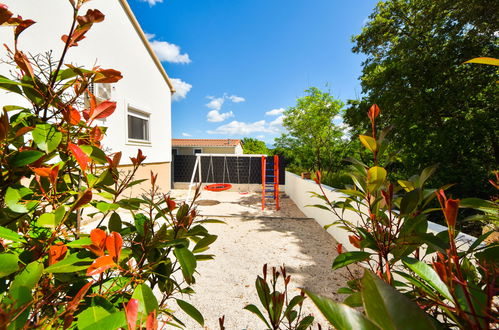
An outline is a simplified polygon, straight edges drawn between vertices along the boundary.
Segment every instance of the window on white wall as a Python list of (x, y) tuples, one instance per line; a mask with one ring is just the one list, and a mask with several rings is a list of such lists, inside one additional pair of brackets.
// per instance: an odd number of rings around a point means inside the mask
[(136, 109), (129, 107), (128, 110), (127, 120), (128, 130), (128, 139), (133, 141), (148, 142), (150, 141), (150, 131), (149, 126), (150, 118), (149, 114), (144, 112), (138, 111)]

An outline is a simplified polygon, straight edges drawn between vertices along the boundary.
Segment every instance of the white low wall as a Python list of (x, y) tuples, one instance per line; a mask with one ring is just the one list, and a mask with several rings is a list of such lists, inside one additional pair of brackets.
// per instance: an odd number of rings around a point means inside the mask
[[(313, 218), (322, 226), (330, 224), (337, 219), (335, 215), (329, 211), (315, 207), (310, 207), (309, 205), (319, 204), (323, 205), (325, 203), (320, 199), (312, 196), (311, 192), (322, 194), (317, 184), (312, 180), (303, 179), (299, 176), (290, 172), (286, 171), (285, 176), (286, 181), (285, 188), (285, 192), (293, 201), (304, 214), (308, 217)], [(349, 241), (348, 237), (349, 235), (347, 231), (336, 226), (330, 226), (327, 230), (337, 242), (342, 244), (345, 249), (351, 251), (356, 249)], [(337, 192), (334, 192), (333, 188), (323, 185), (326, 196), (332, 201), (342, 200), (343, 195)], [(428, 222), (428, 232), (437, 233), (448, 229), (444, 226), (430, 222)], [(349, 221), (355, 224), (361, 221), (360, 217), (355, 213), (351, 211), (345, 211), (345, 218)], [(476, 238), (466, 234), (459, 234), (457, 240), (461, 242), (465, 245), (471, 244)]]

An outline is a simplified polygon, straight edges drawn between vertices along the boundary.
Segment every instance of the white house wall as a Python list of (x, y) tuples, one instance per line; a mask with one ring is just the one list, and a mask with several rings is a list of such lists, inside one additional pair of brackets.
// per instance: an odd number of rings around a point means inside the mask
[[(118, 0), (93, 0), (84, 5), (80, 14), (84, 15), (88, 9), (98, 9), (106, 16), (103, 22), (95, 24), (78, 46), (70, 49), (66, 62), (90, 68), (96, 64), (104, 68), (111, 68), (121, 71), (123, 79), (113, 85), (112, 99), (117, 102), (117, 108), (114, 114), (107, 118), (103, 126), (110, 127), (102, 145), (113, 150), (123, 152), (122, 160), (123, 164), (130, 164), (129, 156), (135, 156), (139, 147), (147, 157), (146, 163), (171, 162), (171, 95), (170, 88), (158, 69)], [(68, 33), (71, 21), (72, 10), (68, 0), (4, 0), (4, 2), (15, 15), (35, 20), (37, 23), (23, 32), (19, 42), (20, 49), (33, 54), (52, 50), (55, 58), (59, 57), (64, 45), (60, 36)], [(150, 144), (135, 144), (127, 142), (127, 108), (129, 104), (138, 110), (150, 113)], [(12, 28), (2, 27), (0, 31), (0, 41), (9, 45), (13, 44)], [(10, 104), (18, 104), (13, 94), (1, 96), (1, 105)], [(8, 69), (5, 65), (0, 68), (0, 72), (5, 76)], [(0, 51), (0, 57), (5, 58), (5, 51)]]

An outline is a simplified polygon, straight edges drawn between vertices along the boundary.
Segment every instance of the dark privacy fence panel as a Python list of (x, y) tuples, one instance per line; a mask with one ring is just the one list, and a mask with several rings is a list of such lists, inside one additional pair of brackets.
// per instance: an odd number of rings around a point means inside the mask
[[(212, 156), (214, 157), (201, 157), (202, 180), (206, 182), (242, 184), (248, 183), (255, 184), (261, 183), (261, 157), (238, 157), (234, 156), (226, 157)], [(192, 155), (175, 155), (173, 158), (173, 182), (190, 182), (196, 160), (196, 156)], [(285, 162), (282, 156), (279, 160), (279, 180), (280, 184), (285, 184)], [(267, 165), (273, 166), (273, 157), (267, 157)], [(198, 175), (196, 170), (196, 175), (194, 181), (198, 182)]]

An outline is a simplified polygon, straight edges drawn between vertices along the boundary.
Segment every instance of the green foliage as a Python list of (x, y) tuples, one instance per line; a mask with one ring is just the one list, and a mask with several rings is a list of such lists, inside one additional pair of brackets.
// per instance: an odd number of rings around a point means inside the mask
[[(497, 279), (499, 267), (498, 252), (498, 242), (487, 246), (481, 244), (489, 234), (483, 235), (466, 249), (457, 250), (456, 227), (460, 200), (447, 198), (443, 190), (426, 189), (424, 186), (437, 167), (430, 167), (423, 170), (420, 175), (395, 183), (389, 182), (389, 172), (380, 165), (386, 161), (383, 152), (387, 150), (387, 141), (382, 133), (378, 138), (376, 120), (381, 111), (374, 104), (367, 113), (371, 123), (371, 136), (360, 136), (361, 141), (372, 156), (372, 167), (352, 158), (351, 175), (354, 185), (339, 190), (345, 197), (338, 201), (329, 200), (323, 190), (319, 171), (316, 180), (323, 194), (316, 194), (326, 205), (313, 205), (322, 209), (329, 209), (337, 219), (332, 224), (348, 232), (350, 243), (360, 251), (344, 252), (340, 244), (337, 249), (339, 254), (333, 262), (332, 268), (336, 269), (360, 262), (371, 271), (367, 271), (362, 279), (354, 279), (348, 282), (348, 287), (341, 288), (339, 293), (349, 294), (344, 305), (307, 293), (333, 326), (340, 328), (378, 329), (422, 329), (431, 328), (490, 329), (497, 321), (499, 315), (494, 302), (497, 297)], [(446, 231), (435, 235), (427, 232), (427, 213), (433, 211), (428, 205), (437, 196), (444, 217), (448, 227)], [(497, 211), (497, 204), (477, 199), (464, 200), (466, 207), (473, 207), (485, 212), (485, 216)], [(365, 313), (360, 313), (347, 306), (356, 307), (363, 306)], [(352, 212), (358, 216), (359, 221), (348, 220)], [(403, 282), (395, 280), (395, 273)], [(491, 181), (493, 185), (499, 187), (496, 182)]]
[(497, 106), (498, 102), (497, 83), (497, 68), (493, 66), (462, 64), (466, 61), (478, 56), (498, 56), (497, 32), (499, 7), (496, 0), (391, 0), (378, 3), (361, 33), (353, 38), (354, 44), (353, 52), (367, 55), (360, 79), (365, 97), (360, 101), (350, 101), (344, 117), (345, 122), (355, 128), (357, 134), (363, 134), (370, 126), (364, 115), (370, 104), (376, 103), (384, 109), (382, 117), (387, 126), (391, 126), (391, 150), (398, 151), (397, 171), (400, 177), (407, 176), (435, 163), (439, 163), (439, 171), (432, 177), (432, 183), (437, 187), (451, 182), (457, 184), (450, 189), (455, 196), (489, 198), (493, 192), (485, 179), (499, 164), (499, 146)]
[(342, 110), (343, 106), (342, 102), (333, 98), (329, 92), (324, 92), (314, 87), (305, 91), (307, 95), (297, 100), (296, 106), (290, 108), (284, 112), (284, 118), (283, 125), (288, 132), (275, 139), (275, 153), (282, 155), (286, 158), (288, 162), (296, 166), (312, 171), (318, 170), (332, 172), (340, 168), (342, 159), (349, 153), (349, 143), (342, 139), (343, 135), (342, 129), (332, 121), (338, 116)]
[[(156, 183), (158, 175), (151, 173), (149, 190), (139, 198), (127, 198), (122, 195), (127, 189), (146, 180), (134, 180), (134, 176), (146, 157), (139, 148), (136, 157), (131, 157), (132, 169), (128, 174), (119, 172), (121, 153), (108, 154), (101, 144), (106, 128), (94, 124), (94, 120), (111, 116), (117, 105), (110, 101), (98, 102), (88, 89), (91, 83), (114, 83), (122, 78), (117, 70), (96, 67), (88, 70), (64, 63), (66, 54), (81, 41), (92, 26), (105, 18), (99, 10), (89, 10), (81, 17), (78, 12), (86, 1), (70, 1), (73, 12), (73, 27), (68, 35), (62, 37), (65, 47), (59, 60), (41, 56), (28, 57), (18, 48), (17, 41), (20, 33), (34, 22), (13, 15), (4, 5), (0, 5), (0, 24), (15, 25), (15, 48), (6, 52), (13, 65), (14, 78), (0, 77), (0, 88), (20, 95), (30, 103), (30, 107), (5, 106), (0, 121), (0, 240), (0, 329), (45, 328), (97, 329), (138, 328), (157, 329), (158, 316), (168, 320), (168, 325), (183, 326), (166, 305), (180, 294), (191, 294), (199, 260), (212, 259), (211, 255), (203, 254), (217, 238), (203, 227), (203, 220), (198, 220), (194, 204), (177, 203), (161, 192)], [(193, 306), (178, 300), (179, 306), (201, 324), (202, 317)], [(80, 221), (92, 217), (99, 222), (89, 232), (80, 232)], [(90, 101), (86, 106), (77, 101), (86, 97)], [(197, 189), (194, 200), (200, 196)]]
[[(265, 325), (269, 329), (277, 330), (278, 329), (301, 330), (305, 330), (311, 325), (314, 319), (311, 315), (303, 317), (302, 312), (303, 301), (306, 299), (303, 290), (300, 295), (295, 296), (290, 299), (288, 297), (288, 285), (292, 277), (287, 274), (285, 266), (280, 267), (280, 273), (274, 266), (272, 269), (272, 276), (267, 283), (267, 265), (263, 265), (263, 278), (258, 275), (255, 284), (260, 302), (263, 307), (263, 312), (254, 304), (246, 305), (245, 309), (255, 314)], [(281, 292), (278, 287), (278, 280), (282, 274), (283, 287)], [(221, 319), (221, 327), (223, 330), (223, 319)]]
[(269, 156), (273, 155), (272, 154), (270, 149), (268, 149), (264, 141), (252, 138), (243, 138), (242, 140), (243, 146), (243, 150), (244, 154), (265, 154)]

